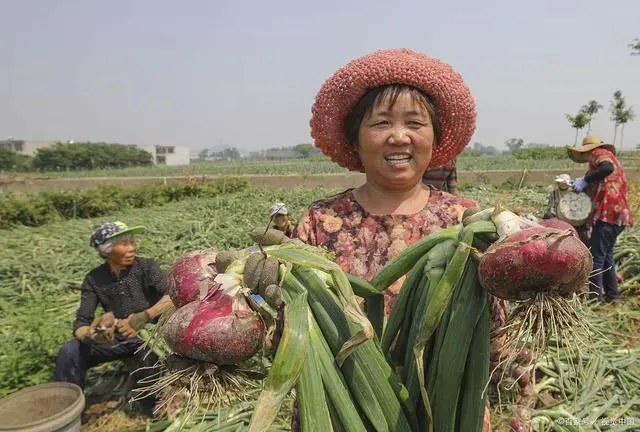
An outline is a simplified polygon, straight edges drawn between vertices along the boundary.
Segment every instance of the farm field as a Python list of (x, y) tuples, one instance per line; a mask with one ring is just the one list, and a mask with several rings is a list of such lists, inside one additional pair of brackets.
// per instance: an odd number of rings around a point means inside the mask
[[(325, 157), (315, 157), (308, 159), (280, 160), (203, 161), (194, 160), (189, 166), (168, 166), (138, 167), (118, 169), (101, 169), (57, 172), (53, 171), (21, 173), (0, 173), (0, 177), (4, 176), (51, 177), (93, 178), (108, 177), (155, 177), (205, 175), (233, 176), (238, 175), (333, 174), (349, 172)], [(569, 159), (545, 159), (541, 160), (527, 159), (517, 159), (512, 156), (502, 155), (486, 156), (462, 156), (457, 159), (458, 170), (464, 171), (557, 169), (580, 167)], [(625, 167), (640, 167), (640, 158), (634, 152), (619, 157)]]
[[(131, 225), (145, 224), (149, 231), (139, 237), (139, 255), (156, 258), (164, 269), (185, 252), (213, 246), (220, 248), (245, 247), (251, 243), (249, 230), (268, 221), (267, 212), (270, 204), (277, 201), (286, 202), (295, 218), (314, 200), (338, 192), (339, 188), (254, 188), (205, 199), (189, 199), (156, 207), (126, 210), (95, 219), (73, 220), (49, 223), (37, 228), (20, 227), (2, 231), (0, 238), (0, 342), (3, 347), (0, 357), (0, 397), (23, 387), (49, 381), (56, 353), (63, 342), (71, 337), (71, 325), (79, 297), (78, 289), (86, 273), (101, 261), (87, 245), (92, 226), (107, 219), (119, 219)], [(547, 200), (545, 186), (525, 187), (518, 191), (485, 185), (467, 185), (461, 187), (461, 194), (473, 199), (483, 206), (493, 205), (500, 200), (515, 211), (542, 216)], [(616, 310), (594, 313), (599, 319), (615, 321), (615, 331), (623, 334), (626, 346), (637, 350), (640, 319), (636, 297), (629, 296), (627, 302)], [(635, 184), (631, 193), (635, 214), (640, 214), (640, 184)], [(639, 400), (627, 407), (628, 412), (640, 414)], [(640, 394), (640, 382), (630, 383), (631, 391)], [(622, 409), (623, 405), (614, 403), (608, 409)], [(496, 405), (496, 421), (503, 417)]]
[[(0, 173), (0, 193), (36, 194), (46, 191), (65, 189), (92, 189), (102, 185), (128, 187), (155, 184), (172, 184), (196, 181), (215, 181), (222, 178), (235, 177), (245, 179), (252, 187), (281, 187), (285, 185), (304, 187), (348, 188), (361, 184), (364, 179), (364, 174), (346, 171), (324, 158), (285, 161), (257, 161), (193, 162), (190, 166), (133, 168), (124, 169), (35, 173)], [(556, 175), (563, 173), (578, 177), (584, 174), (587, 165), (574, 163), (568, 160), (547, 159), (543, 160), (524, 160), (509, 156), (482, 156), (478, 157), (461, 157), (458, 161), (458, 184), (526, 185), (549, 184)], [(640, 160), (633, 157), (620, 157), (629, 180), (640, 180)]]

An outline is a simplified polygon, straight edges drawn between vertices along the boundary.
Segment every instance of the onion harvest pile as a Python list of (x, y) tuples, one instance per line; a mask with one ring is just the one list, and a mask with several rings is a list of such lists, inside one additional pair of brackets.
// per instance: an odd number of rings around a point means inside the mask
[[(252, 412), (249, 431), (269, 430), (289, 393), (295, 389), (301, 430), (396, 431), (481, 431), (484, 417), (487, 385), (489, 381), (490, 293), (522, 302), (553, 302), (581, 288), (583, 271), (590, 263), (590, 255), (580, 255), (574, 264), (581, 269), (575, 280), (566, 280), (565, 273), (525, 273), (504, 286), (505, 276), (493, 260), (508, 253), (526, 261), (536, 250), (556, 253), (553, 242), (562, 242), (564, 249), (573, 247), (571, 231), (540, 227), (526, 231), (514, 225), (508, 230), (494, 211), (484, 211), (466, 219), (464, 223), (437, 232), (417, 241), (384, 266), (371, 282), (344, 273), (327, 251), (285, 239), (269, 230), (264, 237), (254, 230), (252, 237), (257, 246), (218, 254), (191, 254), (174, 266), (172, 296), (178, 309), (162, 317), (159, 327), (175, 361), (176, 356), (204, 366), (198, 370), (225, 372), (216, 376), (226, 382), (249, 361), (266, 357), (271, 364)], [(390, 285), (405, 277), (388, 319), (384, 320), (383, 293)], [(479, 238), (494, 240), (500, 239), (483, 254), (473, 247)], [(366, 299), (366, 313), (361, 309), (358, 296)], [(275, 325), (281, 315), (283, 326)], [(188, 269), (184, 275), (178, 269)]]

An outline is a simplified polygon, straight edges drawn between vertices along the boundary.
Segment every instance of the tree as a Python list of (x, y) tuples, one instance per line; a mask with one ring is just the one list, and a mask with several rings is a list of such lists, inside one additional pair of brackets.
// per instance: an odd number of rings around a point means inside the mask
[(640, 39), (636, 38), (629, 44), (629, 46), (631, 49), (631, 55), (640, 55)]
[(33, 167), (42, 170), (69, 170), (103, 168), (121, 168), (135, 166), (145, 166), (152, 165), (153, 161), (151, 153), (135, 147), (124, 145), (101, 143), (57, 143), (55, 147), (42, 148), (38, 149), (33, 159)]
[(0, 147), (0, 171), (28, 171), (31, 166), (31, 162), (32, 158), (30, 156), (24, 155), (8, 149)]
[(617, 113), (616, 118), (616, 123), (621, 125), (620, 142), (620, 149), (622, 149), (624, 140), (624, 130), (626, 123), (633, 120), (635, 118), (635, 114), (632, 107), (628, 107), (628, 108)]
[(505, 142), (505, 144), (511, 153), (513, 154), (523, 147), (524, 141), (522, 138), (511, 138)]
[(312, 154), (313, 150), (313, 145), (311, 144), (306, 143), (304, 144), (299, 144), (294, 147), (294, 150), (302, 155), (303, 158), (307, 158)]
[(587, 135), (591, 132), (591, 123), (594, 117), (603, 107), (598, 101), (594, 100), (590, 100), (588, 103), (581, 108), (581, 111), (589, 116)]
[(491, 145), (487, 146), (483, 145), (483, 144), (478, 142), (474, 142), (472, 150), (481, 154), (486, 155), (495, 155), (499, 153), (497, 149)]
[(565, 114), (566, 118), (569, 122), (572, 128), (576, 128), (576, 133), (574, 141), (574, 145), (577, 144), (579, 130), (583, 129), (590, 121), (590, 117), (584, 112), (580, 111), (574, 116), (569, 114)]
[(614, 123), (614, 135), (613, 144), (616, 145), (617, 131), (619, 126), (622, 125), (621, 142), (621, 147), (623, 144), (623, 135), (624, 125), (635, 118), (635, 115), (631, 106), (627, 107), (626, 100), (621, 91), (618, 90), (613, 93), (613, 99), (611, 100), (609, 109), (611, 114), (611, 119)]
[(206, 149), (201, 150), (198, 154), (198, 158), (204, 160), (205, 160), (208, 158), (209, 154), (209, 150), (205, 148)]

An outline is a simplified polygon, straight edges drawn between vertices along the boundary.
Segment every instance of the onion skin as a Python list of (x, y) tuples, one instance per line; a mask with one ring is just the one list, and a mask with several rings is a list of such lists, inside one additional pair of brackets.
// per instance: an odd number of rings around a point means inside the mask
[(550, 219), (544, 219), (539, 221), (538, 224), (547, 228), (563, 230), (567, 230), (568, 229), (572, 231), (574, 235), (578, 236), (577, 230), (569, 223), (560, 219), (556, 218)]
[(512, 420), (510, 424), (510, 428), (511, 432), (525, 432), (526, 430), (524, 425), (522, 421), (515, 419), (513, 420)]
[(210, 251), (201, 252), (191, 253), (182, 257), (174, 263), (170, 271), (167, 292), (175, 306), (179, 308), (189, 303), (199, 299), (214, 289), (213, 279), (217, 276), (218, 272), (215, 265), (215, 260), (216, 254)]
[(576, 236), (564, 234), (561, 230), (556, 230), (545, 228), (529, 228), (511, 234), (491, 246), (482, 257), (478, 269), (478, 275), (481, 285), (496, 297), (507, 300), (520, 301), (535, 299), (538, 294), (564, 297), (580, 291), (586, 287), (592, 267), (592, 259), (590, 251)]
[(224, 291), (219, 289), (203, 299), (192, 302), (178, 309), (167, 322), (164, 327), (164, 337), (172, 352), (197, 360), (213, 363), (217, 365), (227, 365), (236, 364), (248, 359), (256, 353), (262, 344), (264, 332), (264, 326), (257, 314), (251, 309), (242, 295), (236, 296), (229, 295)]

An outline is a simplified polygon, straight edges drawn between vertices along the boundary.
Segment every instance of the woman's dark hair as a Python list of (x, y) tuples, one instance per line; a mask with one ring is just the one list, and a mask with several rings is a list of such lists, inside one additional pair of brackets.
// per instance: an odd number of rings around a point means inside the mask
[(378, 87), (371, 89), (365, 93), (353, 107), (347, 115), (345, 121), (345, 135), (352, 146), (357, 140), (360, 127), (363, 120), (372, 110), (377, 104), (387, 100), (389, 101), (389, 108), (392, 108), (400, 95), (404, 92), (408, 92), (414, 101), (424, 107), (430, 115), (434, 133), (434, 145), (437, 146), (440, 141), (441, 133), (441, 125), (437, 115), (435, 105), (429, 95), (414, 87), (402, 84), (392, 84)]

